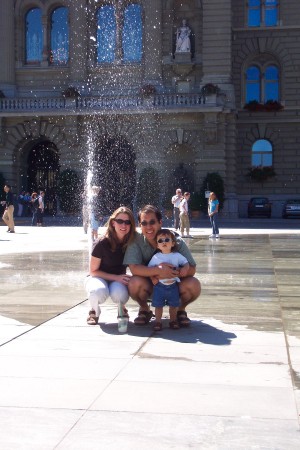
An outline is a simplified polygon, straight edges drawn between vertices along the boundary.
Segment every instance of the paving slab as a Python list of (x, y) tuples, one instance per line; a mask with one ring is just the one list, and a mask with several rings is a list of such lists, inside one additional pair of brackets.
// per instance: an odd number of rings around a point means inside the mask
[(118, 334), (115, 306), (108, 302), (103, 306), (99, 325), (95, 327), (86, 326), (88, 304), (83, 287), (83, 280), (87, 273), (90, 243), (80, 227), (53, 226), (39, 229), (20, 225), (15, 235), (6, 235), (0, 227), (0, 325), (0, 448), (6, 450), (127, 449), (237, 449), (298, 450), (300, 440), (299, 423), (300, 387), (299, 290), (300, 230), (223, 229), (220, 241), (208, 240), (209, 228), (192, 229), (193, 238), (186, 240), (197, 262), (197, 275), (202, 283), (202, 296), (188, 308), (192, 327), (176, 331), (168, 329), (168, 311), (164, 311), (164, 327), (162, 333), (153, 333), (151, 322), (147, 327), (136, 327), (132, 322), (137, 312), (137, 305), (130, 299), (128, 306), (131, 321), (126, 334)]

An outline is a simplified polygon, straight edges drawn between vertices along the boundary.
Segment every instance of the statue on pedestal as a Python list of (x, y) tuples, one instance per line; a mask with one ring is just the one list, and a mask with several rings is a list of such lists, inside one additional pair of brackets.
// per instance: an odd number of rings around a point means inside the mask
[(191, 50), (191, 43), (190, 38), (191, 30), (189, 26), (188, 27), (187, 22), (184, 18), (182, 21), (182, 26), (178, 27), (176, 33), (176, 52), (190, 52)]

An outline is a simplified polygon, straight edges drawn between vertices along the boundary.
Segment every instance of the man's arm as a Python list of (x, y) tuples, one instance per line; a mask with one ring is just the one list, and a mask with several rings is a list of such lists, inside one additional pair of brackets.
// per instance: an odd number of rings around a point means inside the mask
[(175, 276), (178, 276), (178, 272), (177, 270), (173, 271), (173, 265), (165, 263), (156, 266), (150, 267), (139, 264), (129, 264), (129, 268), (132, 274), (133, 275), (147, 277), (152, 277), (156, 276), (160, 278), (158, 279), (171, 278)]

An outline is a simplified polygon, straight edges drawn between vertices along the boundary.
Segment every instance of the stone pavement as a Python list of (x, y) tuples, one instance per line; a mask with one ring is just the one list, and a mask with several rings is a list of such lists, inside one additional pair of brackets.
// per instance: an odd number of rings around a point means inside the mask
[[(37, 228), (17, 226), (15, 235), (5, 233), (6, 228), (0, 226), (0, 448), (4, 450), (128, 449), (132, 450), (165, 449), (269, 449), (295, 450), (300, 448), (299, 418), (300, 402), (300, 323), (299, 319), (300, 253), (300, 229), (282, 229), (223, 228), (220, 241), (208, 239), (209, 227), (191, 229), (194, 239), (186, 240), (197, 261), (197, 275), (202, 283), (202, 296), (188, 308), (192, 326), (178, 331), (169, 330), (166, 323), (162, 333), (153, 333), (151, 326), (137, 327), (130, 323), (127, 335), (118, 334), (115, 307), (109, 302), (103, 307), (99, 326), (91, 327), (85, 324), (88, 307), (82, 281), (87, 272), (89, 242), (80, 227), (54, 227)], [(128, 304), (131, 321), (136, 316), (137, 306), (130, 300)]]

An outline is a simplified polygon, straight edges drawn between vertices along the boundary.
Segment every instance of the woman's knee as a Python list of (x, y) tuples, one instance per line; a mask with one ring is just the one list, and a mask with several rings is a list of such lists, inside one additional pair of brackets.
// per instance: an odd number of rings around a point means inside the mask
[(119, 303), (125, 304), (128, 300), (129, 299), (129, 295), (127, 287), (121, 283), (113, 282), (110, 286), (109, 291), (110, 289), (110, 296), (113, 302), (114, 303), (118, 304)]

